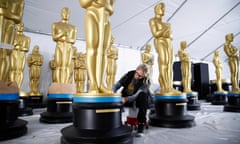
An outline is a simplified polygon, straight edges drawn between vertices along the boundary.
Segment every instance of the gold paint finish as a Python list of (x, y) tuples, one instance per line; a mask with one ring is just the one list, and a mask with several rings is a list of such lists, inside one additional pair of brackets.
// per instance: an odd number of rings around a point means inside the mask
[(86, 45), (86, 49), (87, 67), (89, 79), (89, 88), (88, 92), (91, 93), (113, 93), (111, 89), (108, 89), (105, 85), (105, 77), (107, 65), (107, 52), (110, 47), (111, 41), (112, 30), (111, 29), (110, 17), (113, 13), (113, 6), (114, 0), (79, 0), (80, 5), (86, 10), (85, 17), (85, 27)]
[(25, 64), (26, 58), (26, 54), (29, 50), (30, 46), (30, 37), (26, 36), (23, 33), (24, 25), (25, 24), (21, 23), (17, 25), (17, 32), (15, 36), (14, 43), (14, 47), (10, 56), (10, 74), (9, 78), (11, 82), (17, 82), (19, 89), (21, 88), (22, 83), (23, 79), (23, 75)]
[(238, 50), (235, 46), (231, 44), (233, 42), (234, 38), (234, 37), (233, 33), (232, 33), (225, 35), (225, 41), (226, 39), (224, 46), (224, 50), (226, 54), (228, 57), (228, 61), (231, 75), (232, 91), (234, 93), (240, 93), (239, 84), (238, 86), (239, 82), (238, 80), (239, 70), (239, 61), (238, 59), (239, 55)]
[(180, 50), (178, 51), (178, 55), (181, 62), (182, 81), (183, 88), (183, 92), (188, 93), (197, 93), (193, 91), (192, 92), (191, 87), (192, 73), (191, 62), (190, 57), (187, 51), (186, 50), (187, 46), (187, 42), (185, 41), (181, 41), (180, 46)]
[[(0, 43), (7, 45), (12, 47), (15, 37), (16, 30), (15, 29), (16, 24), (20, 23), (22, 18), (24, 7), (24, 0), (1, 0), (0, 5)], [(10, 62), (10, 58), (11, 50), (8, 46), (8, 48), (4, 47), (0, 47), (0, 60), (1, 58), (0, 65), (0, 80), (4, 81), (5, 82), (9, 81)]]
[(215, 82), (217, 86), (217, 92), (225, 92), (222, 88), (222, 63), (219, 58), (220, 53), (218, 52), (220, 51), (215, 51), (213, 61), (214, 67), (215, 65), (216, 80)]
[(43, 57), (40, 53), (39, 55), (39, 46), (37, 45), (35, 45), (33, 49), (31, 54), (29, 54), (27, 61), (28, 62), (29, 70), (30, 87), (30, 91), (29, 95), (41, 95), (39, 91), (39, 84), (41, 71), (41, 67), (43, 63)]
[(121, 110), (119, 109), (96, 109), (96, 113), (106, 113), (115, 112), (119, 112)]
[(57, 101), (56, 104), (72, 104), (72, 102), (70, 101)]
[(172, 68), (173, 62), (173, 50), (171, 40), (172, 42), (172, 36), (171, 27), (169, 23), (162, 22), (162, 18), (164, 15), (165, 6), (164, 3), (160, 3), (156, 5), (154, 9), (155, 13), (155, 17), (151, 18), (149, 21), (150, 28), (153, 36), (154, 36), (154, 43), (155, 49), (158, 54), (158, 58), (159, 76), (158, 78), (161, 89), (161, 90), (160, 94), (167, 95), (181, 95), (181, 92), (174, 89), (173, 86), (173, 72)]
[(63, 8), (61, 12), (61, 16), (62, 18), (60, 22), (56, 22), (52, 24), (52, 37), (53, 39), (56, 43), (55, 53), (54, 58), (52, 70), (53, 68), (54, 70), (53, 78), (54, 82), (59, 83), (68, 84), (70, 79), (71, 74), (71, 66), (73, 51), (73, 44), (75, 43), (76, 39), (77, 30), (75, 26), (70, 24), (69, 23), (70, 11), (67, 7)]
[(176, 103), (176, 106), (182, 106), (186, 105), (186, 103)]
[(86, 59), (86, 54), (82, 53), (83, 52), (78, 52), (76, 55), (76, 59), (74, 65), (74, 76), (76, 87), (76, 92), (79, 93), (84, 93), (85, 83), (85, 81), (87, 77)]
[(141, 55), (142, 63), (147, 65), (149, 72), (149, 76), (150, 80), (152, 80), (153, 68), (154, 60), (154, 56), (151, 52), (151, 45), (149, 44), (147, 44), (144, 52), (141, 53)]
[(112, 36), (110, 47), (107, 52), (107, 64), (106, 79), (106, 83), (108, 88), (111, 89), (115, 82), (115, 78), (117, 70), (117, 63), (118, 55), (118, 51), (117, 47), (113, 46), (114, 41), (114, 37)]

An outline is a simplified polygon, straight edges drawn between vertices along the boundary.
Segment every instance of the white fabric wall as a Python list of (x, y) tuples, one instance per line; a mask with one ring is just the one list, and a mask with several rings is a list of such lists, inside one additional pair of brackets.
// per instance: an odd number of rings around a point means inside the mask
[[(26, 32), (24, 34), (30, 37), (31, 37), (31, 42), (30, 49), (26, 56), (28, 56), (28, 54), (32, 53), (32, 50), (35, 45), (39, 45), (40, 49), (40, 55), (41, 53), (44, 57), (44, 62), (41, 68), (40, 93), (41, 92), (43, 92), (46, 97), (48, 87), (51, 83), (52, 78), (51, 77), (51, 71), (48, 64), (51, 59), (53, 59), (53, 55), (55, 50), (55, 42), (53, 41), (51, 36), (45, 35)], [(116, 80), (119, 80), (123, 74), (125, 74), (127, 71), (135, 69), (141, 62), (141, 51), (129, 48), (122, 47), (122, 48), (117, 45), (115, 46), (119, 48), (119, 54), (117, 63), (117, 69)], [(157, 54), (156, 54), (153, 46), (152, 45), (152, 50), (155, 55), (154, 61), (153, 72), (153, 78), (152, 76), (153, 84), (153, 90), (154, 90), (159, 86), (158, 81), (158, 71)], [(28, 71), (29, 69), (26, 62), (24, 73), (24, 78), (21, 89), (26, 92), (30, 91), (29, 86), (29, 76)], [(215, 75), (215, 69), (214, 65), (210, 62), (206, 62), (209, 64), (209, 76), (210, 80), (216, 78)], [(78, 50), (78, 52), (85, 52), (85, 42), (83, 41), (77, 40), (75, 44)], [(223, 73), (223, 77), (224, 79), (229, 78), (229, 69), (227, 63), (224, 63)], [(193, 60), (193, 64), (200, 61)]]

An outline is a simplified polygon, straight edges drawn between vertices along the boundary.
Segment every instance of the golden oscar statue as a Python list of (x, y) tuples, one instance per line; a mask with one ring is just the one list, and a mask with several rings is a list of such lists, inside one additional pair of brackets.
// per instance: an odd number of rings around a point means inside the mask
[(11, 1), (7, 0), (2, 0), (0, 3), (0, 80), (7, 82), (8, 75), (10, 68), (10, 58), (11, 50), (13, 47), (13, 43), (15, 35), (15, 25), (21, 22), (22, 17), (23, 13), (24, 4), (24, 0)]
[(0, 0), (0, 103), (0, 107), (1, 111), (0, 116), (0, 139), (3, 140), (11, 139), (25, 135), (27, 131), (27, 121), (18, 119), (19, 113), (18, 114), (19, 108), (19, 85), (14, 81), (9, 83), (10, 59), (11, 52), (14, 47), (14, 41), (16, 33), (16, 24), (20, 23), (22, 19), (24, 8), (24, 0)]
[(77, 30), (76, 27), (70, 24), (69, 23), (70, 11), (67, 7), (63, 8), (61, 12), (62, 20), (59, 22), (53, 23), (52, 26), (52, 32), (53, 40), (56, 42), (55, 55), (54, 59), (56, 63), (56, 82), (59, 83), (65, 83), (65, 84), (69, 83), (71, 68), (71, 64), (73, 52), (73, 44), (75, 43), (76, 39)]
[(24, 35), (23, 32), (24, 27), (23, 23), (19, 23), (21, 24), (18, 24), (17, 31), (14, 42), (14, 47), (10, 56), (10, 63), (11, 61), (10, 68), (10, 81), (14, 82), (15, 80), (17, 83), (20, 90), (21, 86), (23, 78), (23, 73), (25, 65), (26, 57), (26, 52), (28, 52), (30, 47), (30, 37)]
[[(158, 79), (160, 86), (160, 92), (155, 93), (155, 103), (154, 103), (156, 111), (154, 114), (149, 114), (150, 125), (162, 127), (172, 127), (170, 128), (179, 127), (190, 127), (195, 125), (194, 117), (186, 114), (186, 107), (187, 99), (185, 94), (173, 88), (173, 55), (172, 38), (171, 25), (168, 23), (162, 21), (165, 11), (165, 4), (161, 2), (155, 5), (154, 10), (155, 16), (149, 20), (149, 24), (151, 32), (154, 38), (154, 46), (156, 51), (158, 55), (158, 61), (159, 75)], [(181, 123), (181, 125), (178, 124)]]
[(9, 75), (10, 65), (10, 61), (11, 49), (7, 49), (5, 46), (5, 48), (1, 47), (0, 50), (0, 80), (5, 82), (9, 81)]
[[(73, 101), (73, 125), (66, 127), (61, 130), (62, 135), (61, 139), (61, 143), (77, 143), (81, 141), (85, 143), (90, 143), (94, 144), (103, 143), (121, 143), (128, 144), (133, 143), (132, 133), (132, 129), (122, 124), (121, 117), (121, 96), (113, 93), (111, 89), (107, 88), (106, 84), (107, 58), (107, 53), (112, 46), (111, 41), (111, 37), (112, 35), (111, 30), (110, 17), (113, 13), (113, 6), (114, 0), (79, 0), (80, 6), (85, 9), (85, 27), (86, 49), (86, 69), (87, 69), (89, 85), (88, 92), (84, 93), (78, 93), (74, 94)], [(105, 133), (100, 134), (100, 131)], [(69, 136), (69, 132), (71, 133)]]
[(74, 65), (74, 76), (76, 87), (76, 89), (77, 93), (81, 93), (85, 92), (85, 81), (87, 77), (86, 61), (86, 54), (82, 53), (83, 52), (78, 52), (76, 55), (76, 59)]
[(54, 59), (50, 61), (49, 65), (52, 70), (52, 78), (53, 82), (48, 88), (47, 111), (40, 114), (40, 122), (47, 123), (61, 123), (72, 122), (72, 103), (73, 95), (76, 91), (75, 85), (72, 81), (73, 63), (74, 56), (73, 55), (75, 51), (75, 47), (73, 46), (76, 40), (77, 30), (76, 26), (69, 24), (70, 9), (66, 7), (61, 9), (61, 21), (52, 23), (52, 38), (56, 43), (55, 51), (54, 55)]
[(217, 88), (217, 90), (213, 92), (213, 96), (211, 102), (214, 105), (225, 105), (227, 102), (227, 91), (224, 91), (222, 87), (222, 63), (219, 58), (220, 53), (219, 52), (217, 49), (214, 54), (214, 57), (212, 61), (215, 67), (216, 79), (215, 83), (212, 83), (213, 85), (216, 84)]
[(74, 45), (72, 48), (72, 54), (73, 52), (72, 57), (72, 59), (70, 67), (71, 67), (70, 70), (69, 83), (72, 83), (73, 82), (74, 68), (75, 61), (76, 59), (77, 49)]
[(187, 109), (190, 110), (199, 110), (200, 108), (200, 103), (198, 103), (198, 93), (194, 91), (191, 90), (191, 89), (192, 71), (190, 57), (187, 51), (186, 50), (187, 46), (187, 42), (185, 41), (181, 41), (180, 46), (180, 48), (178, 52), (178, 55), (181, 62), (181, 66), (182, 80), (183, 92), (186, 93), (188, 101), (187, 104)]
[(29, 55), (27, 60), (29, 68), (29, 72), (30, 86), (30, 90), (31, 90), (29, 94), (30, 95), (37, 96), (42, 94), (39, 91), (39, 84), (41, 71), (41, 67), (43, 63), (43, 57), (40, 53), (39, 55), (39, 46), (37, 45), (35, 45), (32, 51), (32, 54)]
[(225, 39), (224, 50), (226, 54), (228, 57), (228, 62), (230, 70), (231, 76), (232, 91), (230, 91), (227, 95), (227, 104), (224, 104), (224, 111), (233, 112), (240, 112), (240, 97), (239, 80), (238, 78), (239, 74), (239, 54), (238, 50), (232, 43), (234, 39), (234, 34), (232, 33), (230, 33), (225, 35)]
[(238, 50), (235, 46), (230, 43), (232, 43), (234, 39), (234, 36), (231, 32), (229, 35), (228, 33), (225, 37), (226, 42), (225, 42), (224, 46), (224, 50), (226, 54), (228, 57), (228, 61), (231, 75), (232, 91), (234, 93), (240, 93), (239, 84), (238, 86), (239, 82), (238, 80), (239, 70), (239, 61), (238, 59), (239, 55)]
[(144, 52), (141, 53), (141, 55), (142, 63), (147, 65), (149, 70), (149, 76), (152, 82), (153, 67), (154, 61), (154, 56), (151, 52), (151, 45), (149, 44), (147, 44)]
[(180, 46), (180, 50), (178, 51), (178, 55), (181, 62), (181, 66), (182, 78), (183, 92), (188, 93), (193, 93), (193, 91), (191, 89), (191, 81), (192, 77), (191, 64), (190, 57), (187, 51), (186, 50), (187, 46), (187, 42), (185, 41), (181, 41)]
[(85, 20), (85, 36), (86, 36), (87, 66), (88, 74), (90, 82), (90, 87), (88, 91), (90, 93), (112, 93), (111, 89), (106, 88), (105, 83), (105, 78), (107, 63), (107, 52), (110, 47), (111, 39), (111, 25), (109, 20), (114, 11), (113, 9), (113, 5), (114, 1), (112, 0), (79, 0), (81, 7), (85, 8), (86, 9)]
[(150, 28), (152, 33), (154, 37), (154, 45), (158, 55), (159, 76), (159, 78), (158, 78), (161, 89), (161, 94), (174, 95), (181, 95), (181, 92), (178, 91), (173, 88), (173, 72), (172, 68), (173, 64), (173, 50), (171, 40), (172, 42), (172, 36), (171, 27), (169, 23), (162, 22), (162, 18), (164, 15), (164, 10), (165, 6), (164, 3), (160, 3), (155, 6), (154, 12), (155, 10), (155, 17), (151, 18), (149, 21)]
[(28, 107), (27, 106), (28, 93), (21, 90), (21, 87), (24, 75), (23, 76), (26, 59), (26, 54), (29, 50), (30, 46), (30, 37), (24, 35), (23, 32), (24, 26), (22, 22), (21, 23), (17, 25), (17, 32), (15, 36), (14, 45), (14, 47), (10, 56), (10, 65), (9, 80), (12, 82), (16, 82), (19, 88), (19, 98), (20, 102), (19, 111), (19, 115), (23, 116), (26, 115), (33, 115), (32, 108)]
[(114, 38), (112, 35), (111, 46), (110, 48), (107, 52), (107, 71), (106, 75), (107, 73), (106, 81), (107, 87), (110, 89), (112, 89), (112, 87), (115, 82), (115, 77), (117, 70), (117, 63), (118, 55), (118, 51), (117, 47), (113, 46)]
[(57, 82), (56, 73), (56, 63), (54, 59), (53, 59), (49, 61), (49, 66), (52, 71), (52, 82), (55, 83)]
[(216, 78), (217, 92), (224, 92), (224, 90), (222, 88), (222, 63), (219, 59), (219, 51), (215, 51), (213, 61), (213, 63), (215, 67)]

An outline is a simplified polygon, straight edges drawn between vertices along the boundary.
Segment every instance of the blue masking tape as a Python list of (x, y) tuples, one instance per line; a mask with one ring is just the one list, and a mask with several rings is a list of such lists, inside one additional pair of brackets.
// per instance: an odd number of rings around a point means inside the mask
[(73, 94), (48, 94), (48, 98), (73, 98)]
[(184, 96), (176, 96), (170, 95), (172, 96), (155, 96), (155, 99), (186, 99), (186, 98), (185, 94)]
[(77, 102), (92, 103), (98, 103), (113, 102), (121, 102), (121, 96), (117, 97), (108, 97), (110, 96), (102, 97), (97, 96), (95, 97), (73, 97), (73, 102)]
[(18, 100), (19, 98), (19, 94), (17, 93), (8, 94), (10, 93), (6, 94), (0, 94), (0, 100)]

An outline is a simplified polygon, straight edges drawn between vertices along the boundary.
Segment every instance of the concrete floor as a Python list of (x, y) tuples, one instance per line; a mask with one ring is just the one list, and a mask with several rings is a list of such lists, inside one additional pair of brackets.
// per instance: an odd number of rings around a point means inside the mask
[[(240, 144), (240, 113), (227, 112), (223, 112), (223, 105), (212, 105), (206, 102), (201, 102), (201, 110), (193, 111), (188, 111), (188, 114), (195, 116), (196, 126), (189, 128), (183, 128), (179, 129), (175, 128), (169, 128), (155, 127), (149, 126), (149, 128), (145, 130), (145, 137), (134, 137), (134, 144)], [(57, 124), (45, 124), (39, 122), (39, 114), (46, 109), (34, 109), (34, 115), (31, 116), (21, 117), (18, 118), (28, 121), (27, 128), (28, 126), (28, 131), (26, 135), (15, 139), (3, 141), (0, 142), (2, 144), (60, 144), (60, 139), (61, 135), (60, 130), (65, 127), (73, 123)], [(128, 110), (127, 109), (123, 114), (123, 122), (128, 114)], [(135, 135), (136, 131), (133, 131), (133, 135)]]

